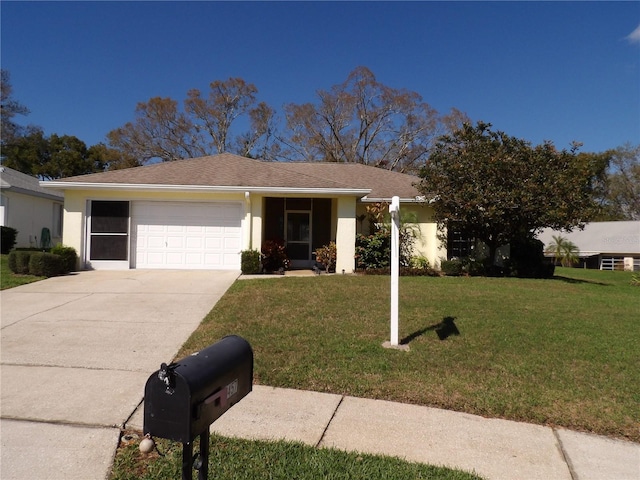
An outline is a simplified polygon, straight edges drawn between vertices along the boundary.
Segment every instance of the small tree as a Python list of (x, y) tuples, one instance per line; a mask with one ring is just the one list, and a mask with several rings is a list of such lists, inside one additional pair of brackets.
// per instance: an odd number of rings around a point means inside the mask
[(316, 261), (324, 266), (326, 273), (328, 273), (335, 270), (337, 258), (337, 248), (335, 242), (331, 242), (328, 244), (316, 249)]

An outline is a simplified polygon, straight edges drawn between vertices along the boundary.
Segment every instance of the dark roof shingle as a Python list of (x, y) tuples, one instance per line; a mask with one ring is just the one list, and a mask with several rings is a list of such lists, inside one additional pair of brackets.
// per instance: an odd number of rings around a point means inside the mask
[(66, 178), (58, 180), (57, 184), (92, 183), (98, 184), (141, 185), (201, 186), (283, 189), (327, 189), (332, 190), (351, 189), (372, 190), (367, 196), (371, 198), (391, 198), (394, 194), (404, 198), (413, 198), (421, 194), (413, 185), (419, 181), (417, 177), (359, 164), (300, 162), (266, 162), (226, 153), (215, 155), (161, 163), (144, 166)]

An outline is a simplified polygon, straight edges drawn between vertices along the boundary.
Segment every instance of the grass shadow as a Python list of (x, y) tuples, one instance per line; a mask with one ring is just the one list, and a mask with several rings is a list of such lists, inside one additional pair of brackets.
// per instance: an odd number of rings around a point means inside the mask
[(611, 284), (607, 283), (600, 282), (573, 278), (555, 275), (550, 279), (553, 280), (560, 281), (571, 284), (588, 284), (604, 286), (612, 286)]
[(400, 345), (407, 345), (412, 341), (430, 331), (435, 331), (441, 341), (452, 335), (461, 335), (454, 321), (455, 317), (447, 316), (449, 317), (444, 317), (442, 321), (438, 323), (416, 331), (400, 340)]

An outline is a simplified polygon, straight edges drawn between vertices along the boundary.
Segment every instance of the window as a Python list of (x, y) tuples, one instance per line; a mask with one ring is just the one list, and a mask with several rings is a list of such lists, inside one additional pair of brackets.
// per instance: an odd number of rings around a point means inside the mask
[(470, 256), (473, 252), (475, 244), (475, 240), (467, 235), (463, 232), (454, 230), (449, 230), (447, 237), (448, 242), (447, 247), (448, 259), (455, 258), (465, 258)]
[(90, 260), (128, 260), (129, 231), (129, 201), (91, 201), (90, 230)]

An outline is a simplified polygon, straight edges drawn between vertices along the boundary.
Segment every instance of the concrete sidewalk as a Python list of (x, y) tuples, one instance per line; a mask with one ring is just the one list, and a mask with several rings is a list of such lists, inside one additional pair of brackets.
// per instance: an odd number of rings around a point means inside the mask
[[(253, 391), (212, 425), (211, 431), (226, 436), (267, 440), (283, 439), (320, 447), (331, 447), (350, 451), (395, 456), (410, 461), (451, 467), (475, 473), (489, 480), (537, 479), (544, 480), (638, 480), (640, 476), (640, 444), (622, 441), (560, 429), (477, 416), (427, 407), (314, 392), (269, 387), (256, 385)], [(126, 425), (131, 429), (142, 430), (144, 413), (140, 407)]]

